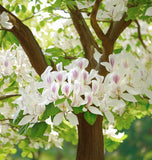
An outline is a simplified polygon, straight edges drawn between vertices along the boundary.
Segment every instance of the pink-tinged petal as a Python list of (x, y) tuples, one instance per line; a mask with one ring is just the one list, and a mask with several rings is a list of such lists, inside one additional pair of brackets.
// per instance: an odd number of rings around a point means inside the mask
[(88, 60), (84, 58), (79, 57), (76, 61), (78, 66), (81, 70), (87, 67), (88, 65)]
[(67, 76), (67, 72), (65, 71), (59, 71), (61, 72), (56, 72), (56, 76), (55, 77), (57, 81), (61, 84), (66, 80)]
[(62, 62), (61, 62), (56, 65), (57, 71), (62, 71)]
[(118, 83), (120, 79), (120, 78), (117, 74), (113, 76), (113, 80), (117, 85)]
[(78, 124), (78, 119), (76, 115), (70, 112), (71, 113), (68, 113), (66, 117), (73, 126), (79, 125)]
[(65, 83), (63, 84), (61, 89), (63, 94), (64, 94), (68, 97), (70, 94), (72, 90), (72, 85), (68, 83)]
[(82, 105), (86, 104), (86, 101), (81, 98), (79, 94), (75, 93), (74, 93), (72, 98), (71, 99), (72, 101), (71, 106), (74, 107), (78, 107)]
[(50, 84), (51, 84), (53, 80), (51, 74), (48, 74), (47, 78), (47, 82)]
[(75, 68), (76, 69), (74, 69), (70, 72), (72, 72), (72, 79), (75, 80), (78, 78), (79, 74), (79, 70)]
[(108, 121), (113, 124), (115, 123), (113, 114), (109, 111), (105, 111), (104, 113)]
[(4, 66), (7, 67), (8, 67), (9, 64), (7, 59), (4, 63)]
[(98, 87), (98, 85), (99, 85), (97, 81), (96, 80), (92, 80), (92, 91), (94, 95), (97, 91)]
[(83, 81), (86, 82), (88, 78), (88, 72), (84, 70), (82, 73)]
[(51, 90), (53, 94), (58, 94), (59, 88), (59, 84), (54, 82), (51, 86)]
[(115, 61), (113, 57), (110, 57), (110, 63), (113, 69)]
[(56, 114), (53, 120), (53, 124), (58, 126), (62, 121), (64, 116), (64, 114), (65, 113), (61, 112), (57, 114)]
[(95, 107), (91, 106), (89, 106), (88, 109), (91, 113), (99, 115), (103, 115), (99, 109)]
[(129, 65), (126, 60), (123, 64), (124, 68), (128, 68), (129, 66)]
[(104, 76), (97, 75), (96, 78), (99, 82), (100, 86), (103, 82), (104, 78)]
[(90, 106), (92, 103), (92, 97), (91, 93), (85, 93), (85, 100), (87, 104), (87, 106)]
[(73, 89), (75, 93), (80, 94), (81, 94), (83, 89), (82, 88), (82, 84), (78, 81), (76, 80), (74, 83), (74, 89)]
[(82, 69), (83, 67), (83, 61), (79, 61), (78, 64), (79, 68)]

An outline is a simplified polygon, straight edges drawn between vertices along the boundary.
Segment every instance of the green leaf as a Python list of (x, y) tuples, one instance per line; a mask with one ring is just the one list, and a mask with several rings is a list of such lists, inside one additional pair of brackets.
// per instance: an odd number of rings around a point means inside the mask
[(31, 136), (30, 134), (31, 138), (39, 137), (42, 137), (47, 127), (47, 124), (44, 122), (40, 122), (38, 123), (37, 123), (32, 127), (31, 132)]
[(106, 137), (108, 136), (104, 136), (104, 145), (105, 149), (109, 152), (113, 152), (120, 144), (121, 143), (113, 141), (109, 138)]
[(57, 8), (61, 6), (62, 2), (62, 0), (56, 0), (54, 4), (52, 6), (53, 8)]
[(58, 105), (63, 103), (66, 99), (67, 98), (61, 98), (63, 99), (59, 99), (55, 101), (55, 105)]
[(32, 6), (32, 11), (33, 15), (35, 12), (35, 8), (36, 7)]
[(88, 111), (84, 113), (84, 117), (87, 122), (91, 125), (93, 125), (95, 122), (97, 117), (98, 116), (94, 114), (89, 112), (90, 111)]
[(84, 105), (79, 106), (81, 107), (72, 107), (75, 114), (83, 113), (83, 110), (82, 110), (84, 106)]
[(4, 114), (3, 116), (0, 112), (0, 120), (1, 120), (5, 119)]
[(15, 11), (17, 14), (20, 10), (19, 6), (17, 5), (15, 9)]
[(24, 14), (26, 12), (27, 8), (23, 5), (21, 5), (22, 11)]
[(13, 124), (17, 125), (21, 120), (24, 116), (23, 113), (25, 111), (21, 110), (20, 110), (18, 114), (14, 120), (13, 119)]
[(50, 117), (50, 116), (54, 116), (60, 111), (59, 108), (55, 107), (53, 103), (53, 102), (45, 106), (46, 108), (41, 118), (43, 120), (44, 120)]
[(18, 134), (22, 135), (22, 134), (26, 132), (29, 126), (29, 124), (25, 124), (27, 125), (22, 126), (18, 132)]
[(36, 7), (39, 12), (40, 10), (40, 4), (37, 4)]

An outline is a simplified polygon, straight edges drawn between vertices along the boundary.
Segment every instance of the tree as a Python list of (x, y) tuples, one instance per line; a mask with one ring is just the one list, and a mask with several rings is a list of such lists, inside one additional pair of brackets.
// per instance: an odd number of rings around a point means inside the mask
[[(15, 152), (12, 145), (17, 144), (23, 149), (22, 155), (32, 157), (32, 153), (36, 151), (40, 147), (50, 148), (52, 144), (60, 148), (63, 139), (71, 141), (75, 144), (77, 140), (76, 131), (76, 125), (78, 128), (78, 141), (77, 160), (98, 160), (104, 159), (104, 146), (108, 151), (112, 151), (127, 137), (122, 133), (116, 134), (117, 130), (121, 130), (129, 128), (132, 121), (137, 118), (141, 118), (147, 115), (151, 115), (152, 91), (151, 84), (152, 72), (150, 43), (151, 45), (150, 25), (151, 19), (152, 1), (136, 0), (119, 0), (115, 1), (89, 0), (58, 0), (54, 1), (50, 0), (46, 2), (40, 0), (32, 1), (12, 1), (1, 1), (0, 9), (1, 39), (1, 58), (0, 62), (1, 66), (0, 84), (1, 88), (1, 113), (0, 117), (1, 123), (1, 140), (3, 148), (1, 156), (4, 158), (9, 151)], [(52, 26), (55, 22), (58, 26), (63, 18), (63, 25), (54, 31)], [(35, 32), (35, 38), (31, 31)]]

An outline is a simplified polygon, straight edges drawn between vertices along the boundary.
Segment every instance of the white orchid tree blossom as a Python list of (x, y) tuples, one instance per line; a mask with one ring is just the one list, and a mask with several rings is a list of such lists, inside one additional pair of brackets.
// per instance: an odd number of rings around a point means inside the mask
[(3, 11), (1, 15), (0, 16), (0, 25), (3, 27), (1, 28), (12, 29), (13, 27), (12, 23), (8, 22), (9, 20), (9, 16), (8, 18), (7, 12)]

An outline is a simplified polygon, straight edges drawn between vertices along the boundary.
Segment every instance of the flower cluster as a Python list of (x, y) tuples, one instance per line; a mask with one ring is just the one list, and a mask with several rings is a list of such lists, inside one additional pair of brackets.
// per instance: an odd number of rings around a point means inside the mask
[(61, 112), (58, 113), (54, 118), (54, 124), (59, 125), (64, 118), (70, 121), (72, 125), (78, 125), (77, 117), (73, 113), (73, 107), (83, 106), (83, 110), (84, 112), (88, 111), (94, 114), (100, 115), (104, 114), (110, 123), (114, 123), (114, 117), (112, 112), (122, 115), (123, 112), (126, 105), (126, 101), (136, 103), (137, 101), (134, 95), (146, 95), (149, 99), (150, 104), (152, 100), (152, 91), (149, 89), (151, 85), (151, 81), (152, 75), (150, 71), (134, 56), (130, 54), (124, 52), (120, 54), (113, 54), (109, 56), (109, 62), (104, 62), (102, 63), (107, 69), (110, 72), (105, 78), (99, 75), (97, 71), (92, 69), (90, 73), (85, 70), (88, 64), (88, 60), (84, 58), (79, 58), (75, 60), (69, 65), (62, 68), (62, 63), (57, 64), (57, 71), (50, 71), (53, 69), (49, 66), (41, 76), (43, 82), (40, 82), (40, 88), (44, 88), (42, 95), (45, 105), (53, 102), (55, 106), (59, 108)]
[(105, 9), (104, 11), (100, 9), (98, 12), (97, 17), (98, 20), (110, 19), (114, 21), (118, 21), (122, 18), (123, 14), (127, 11), (127, 6), (126, 8), (127, 2), (126, 0), (113, 0), (111, 1), (107, 0), (103, 2), (105, 5)]
[[(78, 58), (78, 59), (74, 61), (69, 65), (65, 67), (65, 70), (62, 69), (62, 63), (57, 64), (57, 71), (50, 71), (53, 69), (49, 66), (41, 76), (43, 82), (40, 82), (40, 88), (44, 88), (43, 91), (42, 96), (43, 96), (45, 100), (44, 104), (48, 104), (52, 102), (59, 108), (61, 112), (57, 114), (54, 118), (54, 124), (58, 125), (59, 124), (60, 124), (63, 118), (64, 117), (70, 121), (72, 125), (77, 125), (78, 123), (77, 117), (73, 113), (73, 107), (78, 107), (84, 105), (83, 109), (84, 113), (85, 111), (89, 111), (96, 114), (102, 115), (102, 114), (99, 108), (100, 106), (100, 102), (99, 97), (101, 97), (100, 87), (101, 88), (102, 88), (101, 84), (102, 86), (103, 77), (98, 75), (96, 70), (91, 70), (90, 73), (85, 70), (88, 64), (88, 60), (84, 58)], [(58, 101), (63, 101), (59, 104)]]

